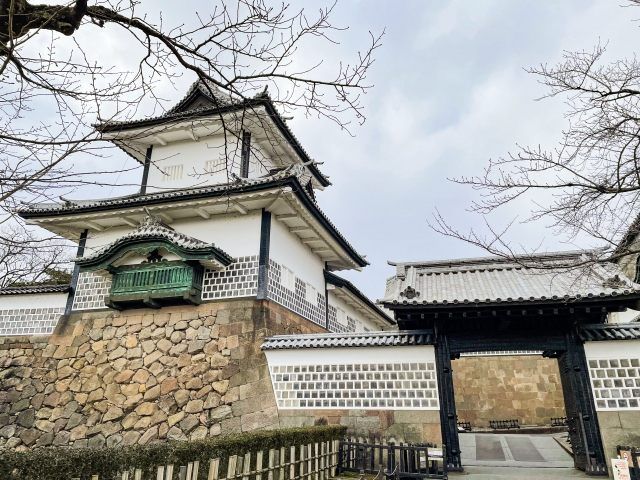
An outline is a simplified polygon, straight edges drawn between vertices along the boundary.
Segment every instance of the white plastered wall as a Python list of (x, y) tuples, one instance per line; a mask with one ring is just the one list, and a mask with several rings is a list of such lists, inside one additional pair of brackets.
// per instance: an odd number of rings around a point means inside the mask
[[(224, 215), (214, 216), (209, 219), (196, 219), (174, 222), (169, 225), (177, 231), (209, 243), (213, 243), (230, 255), (234, 257), (257, 254), (259, 251), (261, 212), (252, 212), (245, 215)], [(104, 247), (134, 229), (133, 227), (120, 227), (118, 228), (110, 228), (100, 232), (91, 231), (87, 238), (86, 247), (86, 255)]]
[(270, 259), (292, 270), (296, 277), (310, 284), (324, 295), (325, 286), (324, 273), (324, 263), (316, 254), (295, 235), (291, 233), (285, 225), (272, 216), (270, 242)]
[[(349, 304), (335, 295), (335, 290), (330, 288), (329, 284), (328, 297), (328, 303), (333, 306), (345, 312), (345, 318), (350, 317), (356, 321), (355, 332), (362, 332), (366, 331), (365, 328), (369, 331), (376, 331), (380, 330), (380, 327), (363, 315)], [(341, 318), (339, 314), (337, 318)]]
[[(234, 179), (230, 174), (240, 175), (241, 151), (241, 142), (229, 134), (226, 139), (221, 134), (200, 139), (197, 141), (189, 140), (173, 142), (166, 145), (154, 145), (152, 152), (152, 164), (150, 168), (147, 183), (147, 192), (184, 188), (205, 185), (228, 183)], [(255, 178), (266, 174), (274, 166), (271, 160), (256, 142), (251, 142), (251, 150), (249, 172), (249, 178)], [(180, 167), (177, 171), (172, 167)]]
[(389, 347), (309, 348), (265, 351), (279, 409), (363, 409), (392, 410), (439, 410), (434, 347), (428, 346)]
[(9, 295), (0, 295), (0, 310), (13, 309), (55, 307), (64, 307), (67, 299), (67, 293), (50, 293), (48, 294)]
[(176, 221), (171, 225), (175, 230), (198, 239), (214, 244), (233, 257), (258, 254), (259, 252), (261, 225), (261, 212), (256, 211), (243, 215), (234, 215), (214, 216), (209, 219), (196, 219), (185, 221)]

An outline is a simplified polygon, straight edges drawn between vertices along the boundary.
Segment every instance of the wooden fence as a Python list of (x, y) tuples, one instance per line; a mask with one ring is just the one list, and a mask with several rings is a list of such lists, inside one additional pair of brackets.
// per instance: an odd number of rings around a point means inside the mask
[[(233, 455), (226, 458), (214, 458), (203, 464), (197, 460), (185, 465), (159, 465), (150, 471), (136, 469), (120, 472), (114, 480), (326, 480), (335, 476), (338, 459), (339, 440), (332, 440), (324, 442), (313, 443), (263, 451), (249, 452), (243, 455)], [(88, 480), (106, 480), (97, 475), (91, 475)], [(72, 480), (85, 480), (78, 478)]]
[(446, 450), (444, 446), (440, 449), (425, 443), (397, 443), (387, 441), (367, 440), (351, 438), (340, 442), (338, 457), (338, 472), (351, 472), (376, 475), (376, 478), (412, 479), (447, 479), (447, 465), (443, 460)]

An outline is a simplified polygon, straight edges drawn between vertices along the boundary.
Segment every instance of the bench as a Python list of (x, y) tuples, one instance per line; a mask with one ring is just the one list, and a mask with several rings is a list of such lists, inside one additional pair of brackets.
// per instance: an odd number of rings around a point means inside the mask
[(468, 432), (472, 430), (471, 423), (467, 421), (458, 421), (457, 424), (459, 431), (461, 430), (466, 431)]
[(515, 419), (509, 419), (507, 420), (490, 420), (489, 423), (491, 429), (498, 430), (520, 429), (519, 420)]
[(551, 426), (566, 426), (567, 424), (567, 417), (563, 416), (564, 417), (551, 417)]

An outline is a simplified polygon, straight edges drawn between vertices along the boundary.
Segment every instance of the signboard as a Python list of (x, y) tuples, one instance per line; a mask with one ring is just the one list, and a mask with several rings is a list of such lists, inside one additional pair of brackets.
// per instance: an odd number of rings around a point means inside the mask
[(625, 458), (617, 458), (615, 459), (611, 459), (612, 468), (613, 476), (614, 480), (631, 480), (629, 469), (628, 462)]

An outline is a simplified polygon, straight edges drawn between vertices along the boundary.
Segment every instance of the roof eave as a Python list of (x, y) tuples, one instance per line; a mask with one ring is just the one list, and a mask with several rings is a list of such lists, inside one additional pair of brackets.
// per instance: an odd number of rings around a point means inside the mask
[(395, 320), (391, 318), (383, 311), (370, 299), (365, 295), (356, 287), (352, 283), (345, 279), (325, 270), (324, 274), (326, 282), (339, 288), (343, 288), (347, 290), (367, 306), (367, 308), (386, 324), (393, 326), (397, 324)]
[(291, 176), (265, 182), (246, 185), (237, 185), (211, 192), (205, 188), (199, 189), (203, 191), (180, 197), (173, 196), (169, 197), (158, 194), (152, 194), (132, 197), (129, 203), (113, 205), (89, 205), (63, 209), (33, 209), (17, 210), (18, 215), (27, 220), (33, 220), (51, 218), (64, 214), (69, 215), (119, 210), (124, 208), (149, 206), (216, 196), (229, 195), (267, 190), (273, 188), (282, 188), (288, 186), (305, 208), (311, 213), (314, 218), (330, 235), (333, 239), (354, 263), (356, 267), (362, 268), (369, 264), (342, 236), (338, 231), (328, 220), (315, 203), (308, 195), (298, 180), (295, 176)]
[(164, 244), (172, 244), (175, 248), (183, 257), (183, 259), (198, 259), (198, 257), (207, 260), (212, 259), (226, 267), (233, 263), (233, 258), (225, 252), (217, 247), (211, 245), (206, 247), (184, 247), (174, 243), (168, 239), (158, 235), (153, 236), (149, 235), (147, 236), (131, 239), (120, 239), (105, 248), (102, 252), (95, 256), (76, 259), (75, 263), (83, 269), (87, 269), (98, 268), (110, 259), (115, 258), (116, 255), (126, 249), (126, 248), (151, 242), (160, 242)]
[[(461, 309), (468, 308), (481, 309), (526, 308), (535, 307), (538, 305), (544, 305), (547, 307), (555, 305), (565, 307), (581, 305), (592, 305), (601, 302), (613, 303), (634, 302), (640, 302), (640, 290), (628, 293), (610, 294), (562, 298), (537, 298), (511, 301), (507, 300), (497, 301), (494, 300), (486, 302), (463, 301), (433, 302), (413, 300), (382, 300), (381, 303), (384, 307), (393, 310), (428, 309), (432, 310), (443, 309)], [(628, 305), (628, 308), (638, 307), (638, 304), (634, 305)]]
[(66, 284), (53, 284), (51, 285), (36, 285), (17, 287), (7, 287), (0, 289), (0, 296), (19, 295), (37, 295), (61, 293), (67, 293), (70, 289), (70, 285)]

